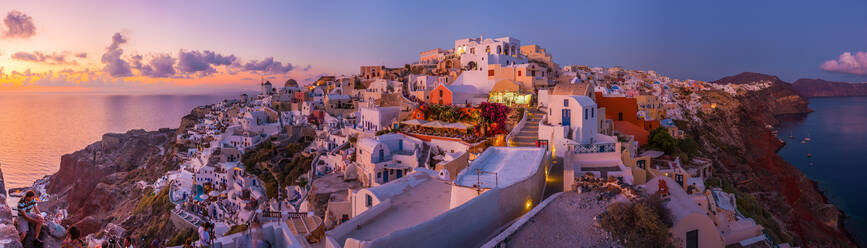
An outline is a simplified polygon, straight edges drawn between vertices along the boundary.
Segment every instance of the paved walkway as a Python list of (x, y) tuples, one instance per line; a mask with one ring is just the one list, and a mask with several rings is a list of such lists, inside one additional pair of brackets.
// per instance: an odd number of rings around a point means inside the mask
[(544, 198), (546, 199), (550, 196), (558, 192), (564, 191), (564, 179), (563, 158), (556, 157), (552, 159), (551, 169), (549, 169), (549, 173), (546, 179), (546, 186), (544, 194)]

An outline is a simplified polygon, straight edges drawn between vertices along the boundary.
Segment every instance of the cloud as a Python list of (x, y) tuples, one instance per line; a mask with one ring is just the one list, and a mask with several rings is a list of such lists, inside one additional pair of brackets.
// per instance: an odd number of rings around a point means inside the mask
[(313, 67), (311, 65), (307, 65), (307, 66), (303, 68), (303, 71), (307, 71), (311, 69)]
[(121, 58), (123, 51), (120, 47), (120, 45), (126, 43), (128, 40), (119, 33), (115, 33), (112, 37), (112, 42), (110, 46), (106, 48), (106, 52), (102, 55), (101, 62), (106, 65), (103, 70), (107, 72), (114, 77), (124, 77), (133, 75), (130, 67), (129, 63)]
[(290, 63), (286, 63), (285, 67), (281, 62), (273, 60), (273, 57), (269, 57), (260, 61), (254, 60), (246, 63), (241, 67), (246, 71), (261, 72), (265, 74), (282, 74), (287, 73), (293, 69), (293, 65)]
[(87, 53), (81, 52), (83, 53), (78, 53), (74, 54), (75, 57), (82, 58), (87, 58)]
[(178, 54), (178, 70), (183, 73), (198, 73), (201, 75), (209, 75), (217, 70), (212, 66), (228, 66), (236, 63), (238, 59), (235, 55), (222, 55), (210, 50), (198, 51), (194, 50), (190, 51), (180, 50)]
[[(174, 67), (175, 59), (168, 54), (160, 54), (152, 58), (147, 65), (142, 65), (138, 68), (143, 76), (154, 77), (170, 77), (174, 76), (176, 72)], [(142, 56), (138, 56), (139, 58)]]
[(36, 28), (31, 17), (21, 12), (16, 10), (11, 10), (4, 19), (3, 22), (5, 26), (5, 30), (2, 35), (5, 38), (29, 38), (36, 34)]
[(38, 62), (43, 63), (58, 64), (62, 65), (67, 64), (77, 65), (77, 62), (73, 60), (67, 60), (65, 53), (53, 53), (49, 54), (37, 51), (31, 53), (23, 52), (18, 52), (12, 55), (11, 58), (16, 60), (23, 61)]
[(845, 52), (839, 56), (838, 60), (830, 60), (823, 63), (819, 68), (826, 71), (844, 73), (858, 75), (867, 76), (867, 52), (858, 51), (854, 55), (849, 52)]

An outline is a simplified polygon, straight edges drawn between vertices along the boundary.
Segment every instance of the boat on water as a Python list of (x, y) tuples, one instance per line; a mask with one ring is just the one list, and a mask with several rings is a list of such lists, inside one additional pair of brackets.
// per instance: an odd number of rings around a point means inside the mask
[(802, 144), (806, 144), (808, 142), (804, 140), (801, 141)]
[(812, 156), (812, 154), (808, 153), (807, 156), (809, 158), (813, 157)]

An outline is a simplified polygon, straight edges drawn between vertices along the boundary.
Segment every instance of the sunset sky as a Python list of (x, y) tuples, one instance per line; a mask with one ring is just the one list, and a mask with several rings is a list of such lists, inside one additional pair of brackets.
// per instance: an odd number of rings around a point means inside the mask
[(419, 51), (435, 48), (452, 48), (454, 40), (483, 34), (487, 37), (513, 36), (526, 44), (537, 44), (549, 50), (560, 65), (621, 66), (630, 69), (654, 70), (677, 78), (711, 80), (747, 70), (776, 75), (790, 82), (802, 77), (861, 82), (867, 78), (867, 1), (549, 1), (534, 3), (519, 1), (478, 2), (474, 1), (303, 1), (0, 1), (0, 92), (18, 91), (201, 92), (254, 87), (261, 78), (282, 82), (289, 78), (307, 82), (322, 74), (355, 74), (360, 65), (400, 66), (417, 61)]

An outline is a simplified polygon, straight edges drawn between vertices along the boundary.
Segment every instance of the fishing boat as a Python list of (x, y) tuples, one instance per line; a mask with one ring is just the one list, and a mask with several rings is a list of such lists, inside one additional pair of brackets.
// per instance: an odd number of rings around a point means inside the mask
[(807, 156), (809, 158), (813, 157), (812, 156), (812, 154), (808, 153)]

